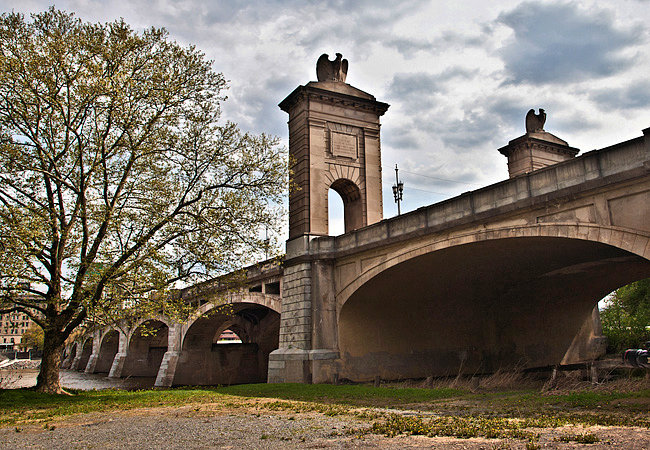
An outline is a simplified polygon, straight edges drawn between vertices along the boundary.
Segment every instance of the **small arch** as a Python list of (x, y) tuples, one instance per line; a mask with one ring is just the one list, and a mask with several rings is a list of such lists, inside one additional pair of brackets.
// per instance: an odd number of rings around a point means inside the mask
[(101, 337), (98, 359), (95, 368), (95, 372), (100, 373), (108, 373), (110, 370), (115, 356), (118, 350), (119, 342), (119, 332), (116, 330), (109, 330)]
[(343, 202), (344, 228), (345, 233), (347, 233), (365, 226), (364, 219), (364, 206), (362, 200), (361, 192), (359, 188), (352, 180), (341, 178), (332, 183), (330, 188), (339, 194)]
[(68, 355), (64, 361), (62, 367), (66, 369), (70, 368), (70, 366), (74, 360), (77, 354), (78, 349), (78, 345), (76, 341), (70, 344), (69, 347), (68, 351)]
[(80, 356), (79, 363), (76, 370), (84, 371), (89, 360), (91, 353), (92, 355), (93, 342), (93, 338), (89, 336), (83, 343)]
[(231, 326), (220, 332), (218, 332), (218, 337), (215, 333), (216, 339), (216, 344), (220, 345), (237, 344), (244, 342), (237, 331), (238, 331), (238, 327), (234, 326)]

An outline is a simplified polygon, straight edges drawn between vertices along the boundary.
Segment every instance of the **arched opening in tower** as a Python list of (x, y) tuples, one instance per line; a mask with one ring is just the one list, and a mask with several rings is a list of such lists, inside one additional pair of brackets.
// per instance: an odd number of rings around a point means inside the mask
[(342, 199), (336, 191), (330, 188), (328, 191), (328, 234), (331, 236), (337, 236), (345, 233), (344, 212), (344, 208)]
[[(364, 226), (363, 220), (364, 216), (364, 206), (361, 200), (361, 192), (357, 185), (350, 180), (341, 178), (332, 183), (328, 195), (328, 206), (329, 204), (329, 198), (333, 196), (330, 195), (332, 190), (336, 192), (341, 198), (343, 206), (343, 228), (345, 233), (355, 230)], [(329, 234), (334, 235), (330, 227)]]
[(566, 238), (521, 237), (464, 244), (409, 259), (380, 273), (358, 288), (341, 307), (339, 314), (339, 347), (343, 361), (341, 376), (358, 381), (369, 380), (378, 375), (385, 379), (392, 379), (494, 372), (499, 369), (537, 367), (588, 360), (592, 357), (594, 332), (592, 313), (599, 300), (614, 289), (650, 275), (650, 261), (618, 248), (595, 242)]
[[(216, 307), (196, 319), (189, 327), (183, 338), (182, 348), (174, 377), (173, 385), (206, 385), (254, 383), (265, 382), (267, 378), (269, 353), (278, 348), (280, 317), (279, 313), (262, 305), (247, 303), (235, 303)], [(238, 338), (240, 342), (225, 344), (222, 339), (226, 331), (230, 331), (229, 336)]]

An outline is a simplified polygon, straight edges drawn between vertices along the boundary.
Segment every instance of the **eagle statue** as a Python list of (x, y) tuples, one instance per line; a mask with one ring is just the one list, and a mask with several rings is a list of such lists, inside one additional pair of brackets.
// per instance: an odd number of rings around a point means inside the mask
[(535, 110), (533, 109), (529, 110), (526, 116), (525, 123), (527, 133), (537, 132), (544, 131), (543, 127), (545, 123), (546, 118), (546, 114), (544, 109), (539, 108), (539, 114), (535, 114)]
[(336, 59), (330, 62), (328, 54), (323, 54), (318, 58), (316, 70), (317, 72), (317, 79), (319, 82), (326, 81), (336, 81), (345, 82), (348, 69), (348, 63), (347, 59), (342, 59), (342, 54), (336, 52)]

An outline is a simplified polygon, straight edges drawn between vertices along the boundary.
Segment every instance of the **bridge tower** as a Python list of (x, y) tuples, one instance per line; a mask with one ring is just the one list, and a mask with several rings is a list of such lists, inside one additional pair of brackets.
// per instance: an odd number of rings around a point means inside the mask
[[(324, 54), (317, 64), (318, 82), (311, 82), (297, 88), (279, 104), (280, 108), (289, 114), (289, 152), (292, 159), (293, 183), (295, 188), (291, 190), (289, 206), (289, 240), (304, 235), (328, 235), (328, 189), (333, 189), (341, 196), (344, 206), (345, 233), (380, 221), (383, 217), (382, 206), (380, 142), (380, 116), (388, 110), (389, 104), (376, 101), (375, 97), (345, 83), (347, 60), (340, 61), (340, 57), (332, 63)], [(339, 69), (342, 62), (346, 71)], [(337, 70), (332, 69), (338, 63)]]
[(336, 370), (335, 361), (339, 358), (336, 309), (333, 285), (335, 276), (333, 262), (324, 260), (309, 261), (310, 241), (316, 237), (328, 235), (328, 194), (330, 187), (341, 196), (344, 204), (345, 233), (382, 221), (382, 208), (380, 137), (380, 118), (390, 106), (376, 100), (374, 96), (345, 83), (348, 62), (338, 53), (335, 61), (330, 61), (328, 55), (322, 55), (317, 62), (317, 82), (310, 82), (297, 88), (278, 105), (289, 114), (289, 151), (292, 161), (293, 181), (289, 204), (289, 237), (284, 265), (282, 305), (279, 346), (269, 357), (269, 382), (316, 382), (331, 381)]

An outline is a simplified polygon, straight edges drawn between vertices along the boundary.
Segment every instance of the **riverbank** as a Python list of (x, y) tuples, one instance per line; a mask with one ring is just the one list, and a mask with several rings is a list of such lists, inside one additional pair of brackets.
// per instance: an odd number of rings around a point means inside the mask
[[(153, 388), (155, 377), (112, 378), (108, 378), (106, 374), (88, 374), (79, 371), (67, 370), (60, 370), (60, 380), (61, 384), (65, 389), (84, 390), (119, 389), (125, 390), (146, 389)], [(17, 369), (13, 367), (4, 369), (0, 369), (0, 389), (14, 389), (29, 388), (35, 386), (38, 374), (38, 368), (33, 368)]]

